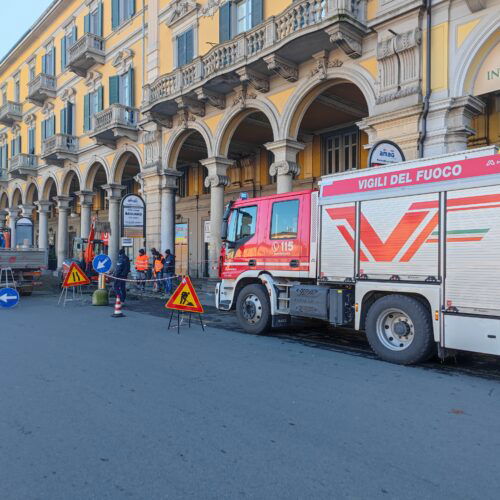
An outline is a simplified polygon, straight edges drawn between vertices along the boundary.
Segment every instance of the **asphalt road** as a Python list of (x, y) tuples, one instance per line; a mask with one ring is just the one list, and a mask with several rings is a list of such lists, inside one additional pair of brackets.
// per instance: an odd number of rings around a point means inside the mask
[(257, 499), (430, 498), (496, 499), (500, 490), (500, 429), (500, 381), (494, 377), (473, 377), (458, 371), (442, 371), (429, 367), (399, 367), (353, 353), (314, 347), (282, 336), (258, 337), (211, 325), (204, 334), (199, 326), (168, 331), (166, 312), (142, 314), (139, 302), (132, 305), (124, 319), (111, 319), (111, 309), (77, 305), (60, 308), (53, 296), (26, 297), (15, 311), (0, 311), (0, 499), (213, 499), (253, 498)]

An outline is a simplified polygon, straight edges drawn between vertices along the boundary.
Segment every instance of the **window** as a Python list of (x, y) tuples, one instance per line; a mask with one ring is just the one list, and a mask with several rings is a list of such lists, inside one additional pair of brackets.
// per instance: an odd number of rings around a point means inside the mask
[(178, 189), (177, 193), (180, 198), (184, 198), (188, 196), (188, 177), (189, 167), (185, 167), (187, 168), (181, 168), (179, 169), (182, 174), (178, 179), (177, 183)]
[(135, 0), (112, 0), (112, 29), (116, 29), (124, 22), (132, 17), (135, 13)]
[(251, 206), (249, 207), (245, 207), (233, 210), (229, 223), (228, 234), (228, 241), (235, 243), (250, 239), (255, 234), (257, 215), (257, 206)]
[(103, 36), (103, 8), (102, 2), (97, 5), (95, 9), (85, 16), (84, 21), (84, 25), (85, 33), (91, 33), (101, 37)]
[(66, 107), (60, 111), (60, 128), (62, 134), (73, 135), (74, 127), (74, 114), (73, 110), (74, 106), (73, 104), (68, 102)]
[(8, 166), (8, 144), (3, 144), (5, 145), (0, 146), (0, 174), (3, 170), (4, 173), (7, 170)]
[(84, 100), (84, 131), (88, 131), (92, 129), (92, 118), (94, 114), (103, 110), (103, 88), (99, 87), (98, 89), (85, 95)]
[(53, 115), (51, 116), (50, 116), (46, 119), (42, 121), (42, 132), (41, 130), (42, 137), (42, 141), (55, 135), (55, 116)]
[(16, 75), (15, 77), (14, 88), (14, 100), (16, 103), (20, 103), (21, 102), (20, 93), (20, 82), (19, 75)]
[(298, 199), (273, 203), (271, 225), (271, 232), (270, 239), (295, 239), (298, 235), (298, 227), (299, 207), (300, 203)]
[(238, 1), (228, 1), (220, 7), (219, 14), (219, 39), (221, 43), (262, 23), (263, 21), (263, 0), (240, 0)]
[(55, 76), (55, 47), (47, 47), (46, 54), (42, 56), (42, 72), (51, 76)]
[(252, 28), (252, 4), (251, 0), (242, 0), (236, 4), (236, 34), (242, 33)]
[(70, 32), (65, 35), (61, 40), (61, 70), (64, 70), (67, 66), (69, 62), (69, 53), (70, 49), (75, 42), (76, 44), (77, 38), (77, 30), (76, 26), (73, 26), (70, 31)]
[(11, 139), (11, 156), (12, 158), (21, 153), (21, 136), (19, 135)]
[(176, 37), (177, 57), (177, 67), (179, 67), (189, 63), (193, 60), (194, 56), (194, 29), (190, 27), (190, 29), (181, 34)]
[[(132, 67), (126, 73), (110, 77), (109, 82), (110, 87), (109, 90), (109, 105), (119, 103), (127, 106), (134, 107), (134, 72)], [(130, 120), (133, 120), (133, 113), (130, 113)]]
[(35, 143), (36, 131), (35, 126), (31, 126), (28, 130), (28, 154), (33, 155), (35, 154)]
[(338, 132), (332, 135), (329, 135), (324, 138), (324, 150), (325, 154), (324, 169), (325, 174), (341, 172), (358, 168), (358, 154), (359, 134), (357, 129), (346, 129)]
[(29, 64), (29, 80), (30, 82), (35, 79), (36, 73), (36, 62), (35, 60), (31, 60)]

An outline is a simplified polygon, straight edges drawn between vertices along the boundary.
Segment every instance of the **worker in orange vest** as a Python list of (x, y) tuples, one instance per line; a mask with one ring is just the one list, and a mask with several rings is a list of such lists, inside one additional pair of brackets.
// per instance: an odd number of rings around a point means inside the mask
[(163, 276), (163, 272), (164, 258), (160, 253), (155, 250), (153, 258), (154, 259), (153, 266), (153, 270), (154, 276), (157, 281), (155, 282), (154, 291), (159, 292), (163, 291), (164, 285), (164, 281), (162, 280)]
[(138, 284), (138, 288), (145, 292), (146, 282), (145, 284), (146, 277), (146, 273), (149, 267), (149, 258), (146, 254), (144, 249), (140, 249), (139, 254), (136, 259), (135, 264), (135, 268), (137, 272), (137, 276), (139, 281)]

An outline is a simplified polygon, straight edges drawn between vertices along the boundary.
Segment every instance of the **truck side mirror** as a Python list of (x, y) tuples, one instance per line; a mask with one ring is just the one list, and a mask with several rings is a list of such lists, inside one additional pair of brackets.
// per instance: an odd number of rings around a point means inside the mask
[(224, 219), (222, 223), (221, 232), (221, 239), (223, 242), (227, 241), (228, 231), (228, 220), (226, 219)]

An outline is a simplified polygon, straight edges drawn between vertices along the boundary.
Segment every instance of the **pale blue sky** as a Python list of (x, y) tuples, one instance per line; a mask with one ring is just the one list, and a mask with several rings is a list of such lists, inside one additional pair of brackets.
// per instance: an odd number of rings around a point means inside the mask
[(52, 0), (1, 0), (0, 31), (0, 58), (2, 60), (5, 55), (25, 32), (29, 29), (36, 20), (50, 4)]

